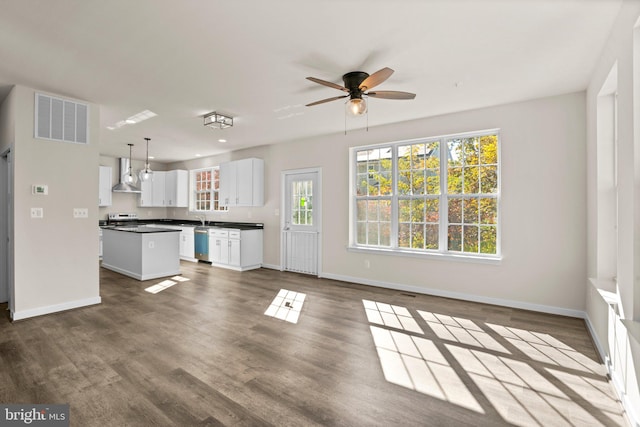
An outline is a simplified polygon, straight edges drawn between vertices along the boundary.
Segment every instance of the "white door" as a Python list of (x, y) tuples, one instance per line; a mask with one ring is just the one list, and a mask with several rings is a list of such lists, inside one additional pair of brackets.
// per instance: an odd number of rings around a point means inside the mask
[(282, 250), (283, 270), (319, 275), (321, 266), (320, 236), (321, 230), (321, 169), (310, 169), (309, 170), (289, 171), (283, 172), (283, 187)]

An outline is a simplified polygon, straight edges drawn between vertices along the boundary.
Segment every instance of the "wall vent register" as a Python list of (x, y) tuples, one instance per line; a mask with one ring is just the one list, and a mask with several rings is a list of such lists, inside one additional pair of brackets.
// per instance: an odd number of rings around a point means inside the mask
[(78, 102), (37, 93), (35, 95), (35, 125), (34, 134), (36, 138), (67, 142), (86, 144), (88, 143), (88, 105)]

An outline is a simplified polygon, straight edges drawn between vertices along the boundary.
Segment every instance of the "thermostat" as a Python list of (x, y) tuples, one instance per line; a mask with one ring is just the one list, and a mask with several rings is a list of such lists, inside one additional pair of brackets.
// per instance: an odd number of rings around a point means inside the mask
[(32, 194), (37, 195), (48, 195), (48, 185), (32, 185)]

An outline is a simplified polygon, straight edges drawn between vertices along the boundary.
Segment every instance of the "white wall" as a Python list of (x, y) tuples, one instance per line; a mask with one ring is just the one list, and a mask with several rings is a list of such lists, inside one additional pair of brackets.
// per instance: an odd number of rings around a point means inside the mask
[[(640, 427), (640, 382), (638, 376), (640, 369), (640, 214), (640, 116), (640, 29), (636, 29), (636, 39), (634, 47), (634, 28), (640, 15), (640, 3), (636, 0), (625, 0), (608, 41), (594, 70), (587, 92), (587, 186), (588, 190), (587, 211), (588, 216), (587, 235), (588, 250), (587, 257), (588, 276), (594, 280), (584, 283), (587, 290), (586, 311), (588, 324), (602, 357), (605, 362), (633, 424)], [(603, 114), (608, 114), (605, 108), (598, 109), (598, 96), (608, 84), (608, 80), (616, 81), (617, 89), (617, 133), (618, 137), (617, 168), (617, 260), (614, 265), (615, 271), (615, 280), (611, 280), (610, 268), (606, 269), (598, 268), (609, 261), (601, 259), (606, 253), (607, 240), (599, 238), (598, 229), (606, 220), (602, 207), (608, 196), (598, 193), (598, 184), (602, 182), (602, 176), (598, 179), (598, 166), (603, 160), (598, 148), (603, 141), (602, 131)], [(634, 70), (634, 48), (637, 56)], [(611, 69), (617, 75), (610, 77)]]
[[(14, 164), (14, 241), (15, 245), (14, 260), (14, 320), (46, 313), (100, 302), (99, 291), (98, 262), (97, 208), (99, 107), (89, 104), (89, 144), (75, 144), (51, 141), (34, 138), (34, 90), (21, 86), (15, 86), (9, 96), (10, 102), (8, 116), (13, 120), (15, 132), (13, 156)], [(46, 184), (49, 188), (49, 196), (31, 195), (32, 184)], [(73, 208), (88, 208), (89, 218), (76, 220), (72, 216)], [(43, 207), (44, 219), (30, 219), (30, 207)]]
[[(419, 292), (443, 294), (578, 316), (584, 311), (586, 271), (586, 220), (584, 208), (586, 202), (585, 169), (585, 93), (567, 95), (435, 117), (365, 130), (349, 131), (347, 135), (339, 134), (233, 152), (232, 158), (258, 157), (265, 159), (265, 206), (250, 208), (231, 208), (228, 213), (210, 215), (209, 219), (227, 219), (237, 221), (264, 222), (264, 264), (280, 266), (279, 217), (274, 214), (280, 207), (280, 177), (283, 170), (310, 167), (323, 167), (323, 276), (358, 282), (411, 289)], [(486, 129), (501, 128), (502, 196), (501, 212), (503, 260), (499, 265), (446, 261), (424, 258), (366, 254), (348, 251), (349, 203), (348, 175), (349, 171), (348, 150), (353, 146)], [(228, 155), (171, 164), (170, 168), (192, 169), (216, 164), (229, 159)], [(370, 260), (371, 269), (365, 268), (365, 259)]]

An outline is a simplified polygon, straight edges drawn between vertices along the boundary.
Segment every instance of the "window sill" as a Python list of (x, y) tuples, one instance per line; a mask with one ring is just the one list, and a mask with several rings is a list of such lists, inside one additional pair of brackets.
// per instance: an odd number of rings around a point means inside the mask
[(443, 261), (464, 262), (483, 264), (500, 265), (502, 261), (502, 256), (480, 256), (437, 253), (438, 252), (419, 252), (407, 250), (391, 249), (374, 248), (354, 246), (350, 246), (346, 249), (350, 252), (375, 254), (417, 258), (439, 260)]

